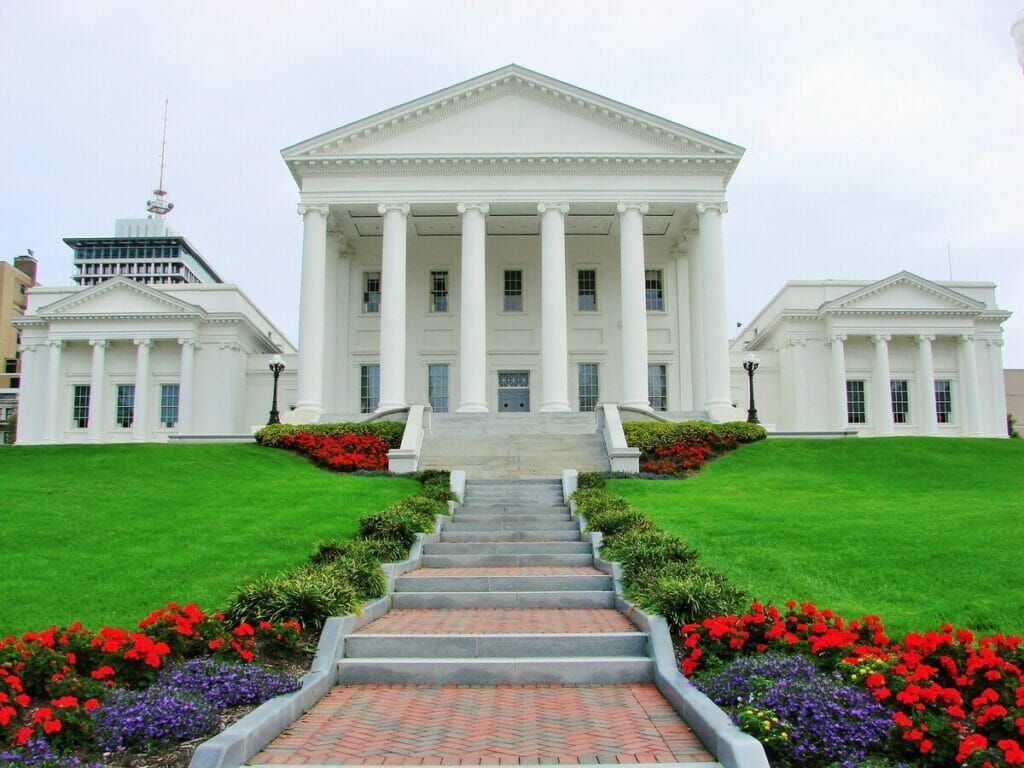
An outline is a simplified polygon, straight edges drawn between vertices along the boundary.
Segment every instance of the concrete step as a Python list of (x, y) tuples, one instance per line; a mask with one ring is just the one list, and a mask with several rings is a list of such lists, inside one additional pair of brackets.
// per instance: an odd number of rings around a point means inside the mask
[(541, 554), (545, 555), (568, 554), (592, 554), (592, 544), (588, 541), (550, 541), (532, 542), (515, 541), (511, 542), (497, 541), (477, 541), (473, 542), (428, 542), (424, 544), (423, 551), (424, 555), (482, 555), (486, 554), (519, 555)]
[(531, 541), (578, 541), (582, 539), (578, 529), (570, 530), (540, 530), (486, 531), (455, 531), (443, 530), (440, 535), (440, 541), (445, 542), (503, 541), (508, 542), (518, 541), (522, 542)]
[(613, 589), (612, 577), (607, 575), (591, 575), (583, 576), (437, 576), (400, 577), (396, 582), (395, 592), (552, 592), (600, 591)]
[(528, 512), (485, 512), (481, 511), (465, 512), (460, 510), (455, 513), (454, 520), (458, 522), (564, 522), (572, 519), (570, 513), (562, 509), (536, 513)]
[(647, 653), (647, 637), (641, 632), (622, 633), (502, 634), (372, 634), (356, 633), (345, 638), (344, 649), (346, 658), (421, 658), (446, 659), (569, 657), (644, 657)]
[(653, 679), (653, 661), (647, 657), (626, 656), (622, 657), (565, 657), (529, 658), (522, 657), (438, 659), (428, 658), (376, 659), (346, 658), (338, 662), (338, 683), (343, 684), (368, 684), (477, 685), (557, 683), (566, 684), (615, 684), (649, 682)]
[(541, 521), (494, 521), (486, 520), (465, 522), (456, 517), (454, 522), (444, 524), (444, 531), (522, 531), (526, 530), (579, 531), (579, 522), (575, 520)]
[(539, 553), (471, 554), (423, 554), (422, 559), (422, 568), (484, 567), (498, 566), (502, 567), (521, 566), (558, 566), (587, 567), (593, 565), (593, 555), (589, 553), (585, 554), (543, 554)]
[(561, 502), (545, 504), (529, 504), (517, 503), (512, 500), (496, 500), (492, 501), (484, 500), (464, 500), (459, 509), (460, 514), (487, 514), (491, 515), (502, 514), (568, 514), (569, 507)]
[(607, 590), (581, 591), (565, 591), (544, 592), (536, 591), (506, 592), (452, 592), (446, 593), (424, 592), (395, 592), (392, 596), (393, 609), (465, 609), (488, 608), (521, 609), (544, 608), (548, 609), (565, 608), (615, 608), (614, 592)]

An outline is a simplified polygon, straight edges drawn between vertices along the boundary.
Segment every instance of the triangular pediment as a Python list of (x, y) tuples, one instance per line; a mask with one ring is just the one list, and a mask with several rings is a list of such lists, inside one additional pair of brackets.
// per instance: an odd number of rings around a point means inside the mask
[(160, 291), (124, 277), (117, 277), (75, 293), (42, 308), (37, 312), (40, 316), (54, 319), (78, 316), (132, 316), (201, 315), (206, 314), (201, 307), (184, 301)]
[(358, 156), (370, 157), (544, 155), (607, 156), (624, 155), (711, 158), (721, 161), (723, 172), (732, 169), (744, 152), (741, 147), (516, 65), (511, 65), (342, 127), (283, 150), (284, 159), (291, 163)]
[(909, 272), (904, 271), (859, 289), (822, 305), (820, 309), (823, 313), (924, 312), (942, 312), (975, 313), (985, 310), (985, 304), (956, 291)]

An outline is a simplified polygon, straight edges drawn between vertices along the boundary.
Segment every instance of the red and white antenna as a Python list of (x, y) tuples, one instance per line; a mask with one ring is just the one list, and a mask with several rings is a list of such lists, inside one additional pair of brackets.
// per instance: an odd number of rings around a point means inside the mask
[(160, 165), (160, 177), (157, 189), (153, 190), (154, 199), (147, 201), (147, 211), (156, 216), (164, 216), (174, 208), (174, 205), (166, 200), (167, 193), (163, 188), (163, 178), (165, 166), (166, 133), (167, 127), (168, 101), (165, 97), (165, 104), (161, 150)]

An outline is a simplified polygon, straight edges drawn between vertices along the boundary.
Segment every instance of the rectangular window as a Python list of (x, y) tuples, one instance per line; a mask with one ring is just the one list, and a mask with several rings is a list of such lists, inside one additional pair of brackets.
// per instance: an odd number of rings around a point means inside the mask
[(645, 270), (645, 285), (646, 307), (647, 311), (664, 311), (664, 300), (662, 274), (662, 270), (658, 269), (652, 270)]
[(667, 411), (667, 384), (666, 365), (662, 364), (652, 364), (648, 366), (648, 387), (650, 404), (652, 409), (656, 411)]
[(6, 358), (5, 361), (5, 373), (17, 373), (17, 358)]
[(846, 385), (847, 417), (848, 424), (861, 424), (866, 423), (865, 389), (863, 380), (847, 380)]
[(443, 313), (448, 312), (448, 271), (431, 271), (430, 276), (430, 311), (436, 313)]
[(88, 427), (89, 415), (90, 385), (75, 385), (73, 388), (73, 400), (72, 421), (75, 428), (83, 429)]
[(132, 383), (127, 385), (118, 385), (117, 390), (115, 420), (118, 426), (124, 428), (128, 428), (132, 426), (134, 417), (135, 387)]
[(503, 311), (508, 312), (523, 312), (523, 283), (522, 270), (504, 270), (503, 297)]
[(160, 407), (160, 422), (164, 427), (169, 428), (176, 426), (179, 416), (179, 404), (180, 388), (179, 384), (161, 384)]
[(908, 384), (907, 380), (890, 380), (891, 404), (894, 423), (902, 424), (908, 422), (909, 410), (909, 397)]
[(952, 415), (952, 405), (951, 380), (935, 380), (934, 385), (935, 402), (937, 423), (950, 423)]
[(578, 279), (578, 307), (579, 311), (597, 311), (596, 269), (581, 269), (577, 271)]
[(578, 383), (579, 411), (594, 411), (598, 402), (599, 394), (598, 365), (594, 363), (579, 363), (578, 368)]
[(379, 402), (380, 376), (380, 369), (379, 365), (364, 365), (360, 367), (360, 409), (362, 413), (372, 413), (377, 409)]
[(428, 401), (434, 412), (443, 413), (448, 412), (449, 408), (448, 384), (449, 380), (448, 376), (449, 370), (448, 364), (429, 364), (428, 369)]
[(364, 274), (364, 286), (363, 309), (363, 313), (380, 313), (381, 288), (381, 272), (368, 272)]

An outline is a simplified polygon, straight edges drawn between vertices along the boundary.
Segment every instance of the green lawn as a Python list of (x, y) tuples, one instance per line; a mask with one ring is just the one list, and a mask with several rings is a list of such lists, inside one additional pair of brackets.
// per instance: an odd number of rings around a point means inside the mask
[(13, 447), (0, 449), (0, 519), (4, 554), (0, 583), (0, 636), (79, 620), (94, 628), (104, 623), (131, 627), (151, 610), (171, 601), (194, 602), (207, 609), (221, 608), (236, 585), (265, 573), (276, 573), (305, 558), (315, 541), (328, 537), (349, 538), (357, 531), (357, 518), (414, 492), (419, 484), (408, 479), (355, 477), (327, 472), (286, 451), (237, 444), (231, 445), (146, 445)]
[(821, 441), (777, 439), (749, 445), (712, 464), (693, 478), (675, 481), (620, 480), (610, 483), (610, 490), (631, 500), (661, 527), (676, 533), (700, 549), (706, 563), (725, 571), (759, 598), (780, 604), (789, 599), (810, 600), (850, 618), (877, 612), (893, 634), (932, 628), (944, 620), (983, 631), (1024, 633), (1024, 441), (908, 438)]

